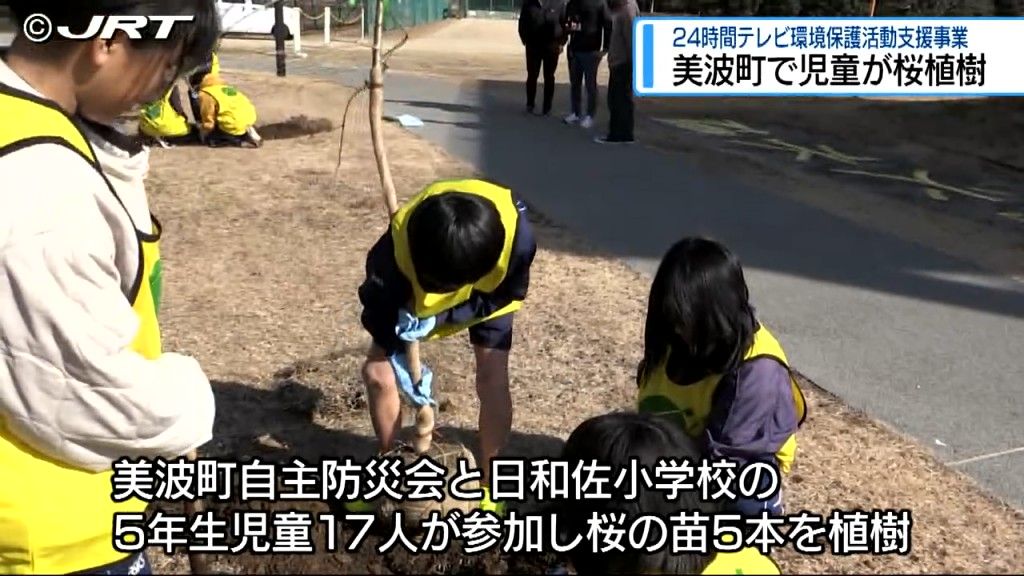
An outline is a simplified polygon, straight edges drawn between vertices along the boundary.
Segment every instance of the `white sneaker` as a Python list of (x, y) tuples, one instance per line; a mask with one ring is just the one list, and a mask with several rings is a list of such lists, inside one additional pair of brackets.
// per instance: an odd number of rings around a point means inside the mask
[(593, 125), (593, 118), (590, 116), (585, 116), (580, 123), (580, 126), (585, 129), (590, 129)]
[(262, 147), (262, 137), (259, 135), (254, 126), (250, 126), (246, 132), (247, 135), (256, 147)]
[(574, 124), (579, 120), (578, 116), (574, 113), (572, 113), (565, 117), (564, 117), (563, 121), (567, 124)]

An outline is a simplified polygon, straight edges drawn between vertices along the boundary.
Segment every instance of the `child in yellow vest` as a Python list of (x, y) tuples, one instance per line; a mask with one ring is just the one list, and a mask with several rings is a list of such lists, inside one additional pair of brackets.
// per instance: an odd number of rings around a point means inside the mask
[[(198, 103), (184, 82), (178, 82), (158, 100), (143, 106), (139, 116), (139, 132), (163, 147), (196, 143), (200, 142), (198, 129), (189, 118), (190, 113), (193, 118), (198, 117)], [(192, 109), (187, 111), (181, 108), (183, 103), (187, 103)]]
[(236, 87), (225, 82), (219, 73), (219, 61), (214, 53), (209, 64), (210, 71), (198, 82), (197, 91), (200, 113), (199, 126), (201, 140), (214, 147), (225, 145), (244, 147), (260, 147), (262, 140), (255, 128), (257, 117), (256, 109), (250, 99)]
[(155, 40), (157, 22), (134, 41), (121, 34), (111, 40), (56, 40), (38, 44), (19, 34), (0, 64), (0, 179), (4, 192), (4, 208), (0, 212), (0, 357), (0, 473), (0, 574), (58, 574), (82, 571), (105, 573), (151, 573), (144, 553), (117, 544), (133, 544), (115, 530), (117, 513), (144, 513), (148, 504), (136, 498), (112, 502), (111, 478), (113, 463), (121, 458), (175, 458), (203, 445), (213, 436), (214, 400), (208, 379), (194, 358), (163, 352), (158, 317), (161, 292), (159, 225), (149, 212), (141, 182), (146, 166), (144, 151), (114, 144), (115, 135), (103, 129), (136, 106), (159, 97), (179, 75), (202, 62), (219, 36), (219, 19), (213, 0), (96, 0), (84, 3), (49, 0), (16, 0), (10, 8), (20, 30), (30, 14), (44, 14), (54, 26), (83, 30), (94, 15), (188, 15), (195, 20), (174, 26), (169, 39)]
[[(357, 291), (363, 308), (360, 321), (373, 339), (363, 369), (372, 421), (382, 452), (391, 449), (401, 421), (401, 394), (414, 406), (434, 403), (430, 368), (423, 363), (421, 382), (411, 382), (405, 351), (406, 341), (443, 338), (460, 333), (467, 334), (476, 358), (476, 388), (480, 403), (480, 467), (484, 485), (489, 481), (490, 461), (506, 441), (512, 422), (508, 361), (513, 339), (513, 318), (525, 300), (529, 285), (530, 271), (537, 247), (526, 206), (507, 188), (479, 179), (435, 181), (412, 198), (394, 215), (389, 226), (366, 256), (366, 279)], [(480, 507), (501, 513), (501, 505), (491, 501), (486, 491)], [(363, 510), (361, 503), (354, 503), (349, 510)]]
[(757, 462), (773, 467), (778, 489), (768, 495), (772, 476), (762, 475), (760, 498), (737, 493), (738, 482), (734, 484), (734, 506), (740, 513), (759, 516), (766, 510), (773, 514), (783, 514), (781, 480), (790, 470), (796, 451), (796, 433), (805, 418), (804, 398), (790, 370), (785, 353), (771, 332), (756, 318), (739, 261), (724, 245), (704, 238), (685, 238), (671, 247), (662, 260), (651, 287), (644, 336), (644, 354), (638, 370), (638, 410), (669, 415), (700, 444), (707, 458), (732, 460), (738, 478), (744, 466)]
[[(681, 490), (678, 499), (668, 499), (664, 490), (646, 486), (641, 475), (637, 473), (635, 493), (632, 479), (615, 488), (615, 483), (621, 472), (633, 468), (644, 469), (651, 477), (661, 459), (689, 460), (696, 463), (701, 459), (698, 447), (675, 422), (666, 417), (646, 413), (614, 412), (590, 418), (579, 425), (570, 435), (557, 461), (567, 463), (570, 473), (579, 466), (596, 464), (610, 471), (601, 491), (612, 496), (598, 498), (576, 494), (573, 488), (568, 489), (568, 497), (552, 502), (548, 510), (558, 521), (560, 543), (567, 545), (579, 538), (579, 544), (568, 551), (567, 556), (576, 573), (588, 575), (619, 574), (645, 575), (722, 574), (745, 574), (776, 575), (781, 573), (776, 562), (756, 548), (742, 547), (735, 551), (716, 551), (713, 545), (716, 523), (709, 519), (705, 525), (709, 540), (703, 554), (699, 551), (673, 550), (672, 517), (682, 512), (712, 518), (723, 510), (720, 503), (704, 500), (699, 490)], [(595, 515), (622, 518), (625, 523), (619, 525), (633, 540), (622, 539), (625, 551), (602, 552), (593, 548), (593, 543), (602, 544), (591, 536), (591, 520)], [(643, 530), (630, 530), (631, 524), (643, 516), (658, 516), (670, 531), (666, 536), (657, 525), (647, 531), (648, 542), (635, 542)], [(644, 551), (660, 542), (666, 538), (658, 550)], [(556, 569), (548, 574), (566, 573)], [(728, 540), (727, 533), (721, 539)]]

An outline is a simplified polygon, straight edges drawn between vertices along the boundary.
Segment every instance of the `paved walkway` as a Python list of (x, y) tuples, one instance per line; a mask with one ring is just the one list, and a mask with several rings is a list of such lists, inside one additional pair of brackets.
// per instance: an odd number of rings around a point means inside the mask
[[(523, 116), (521, 87), (492, 83), (469, 89), (442, 79), (388, 73), (386, 114), (415, 114), (427, 123), (415, 131), (524, 195), (533, 206), (644, 272), (652, 273), (664, 249), (684, 234), (711, 234), (732, 246), (744, 260), (754, 300), (762, 319), (778, 334), (797, 369), (853, 406), (904, 431), (1014, 505), (1024, 509), (1024, 395), (1021, 388), (1024, 378), (1024, 286), (1007, 279), (991, 276), (930, 249), (857, 226), (848, 221), (772, 193), (772, 182), (746, 182), (741, 169), (731, 181), (709, 178), (684, 156), (642, 147), (601, 147), (579, 130), (568, 129), (555, 120)], [(289, 75), (315, 75), (355, 85), (366, 79), (366, 71), (292, 60)], [(273, 58), (222, 54), (224, 66), (273, 72)]]

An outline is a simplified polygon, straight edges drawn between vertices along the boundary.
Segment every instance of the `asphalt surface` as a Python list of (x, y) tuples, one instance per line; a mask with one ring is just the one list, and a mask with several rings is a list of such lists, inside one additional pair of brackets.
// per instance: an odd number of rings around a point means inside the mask
[[(795, 368), (849, 404), (915, 438), (944, 461), (974, 477), (984, 488), (1024, 510), (1024, 394), (1020, 393), (1024, 377), (1024, 285), (985, 272), (920, 245), (889, 236), (772, 193), (773, 182), (746, 177), (739, 165), (732, 180), (708, 176), (683, 155), (637, 146), (600, 146), (581, 130), (566, 127), (555, 119), (524, 116), (521, 85), (489, 83), (470, 89), (447, 80), (390, 72), (387, 80), (385, 115), (411, 114), (425, 121), (425, 126), (410, 129), (477, 167), (492, 179), (518, 190), (534, 208), (643, 272), (652, 275), (666, 247), (685, 234), (710, 234), (724, 241), (741, 256), (760, 318), (780, 337)], [(289, 74), (318, 76), (353, 85), (364, 82), (366, 70), (294, 59), (289, 62)], [(272, 57), (222, 53), (223, 66), (274, 72)]]

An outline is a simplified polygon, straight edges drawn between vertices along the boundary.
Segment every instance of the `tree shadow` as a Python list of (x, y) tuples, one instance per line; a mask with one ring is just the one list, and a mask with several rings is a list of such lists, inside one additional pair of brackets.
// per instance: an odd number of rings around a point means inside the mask
[[(212, 381), (217, 408), (213, 440), (201, 450), (204, 457), (228, 457), (238, 460), (257, 458), (265, 461), (286, 462), (299, 458), (311, 465), (327, 460), (340, 460), (348, 458), (356, 462), (366, 462), (377, 454), (377, 442), (375, 437), (337, 428), (327, 428), (315, 421), (319, 406), (324, 397), (322, 392), (304, 383), (290, 378), (281, 380), (266, 388), (230, 381)], [(565, 441), (549, 435), (518, 432), (513, 430), (500, 457), (531, 459), (556, 457)], [(460, 427), (442, 426), (435, 429), (435, 442), (463, 444), (479, 462), (478, 430)], [(352, 417), (366, 418), (365, 412), (351, 411)]]

